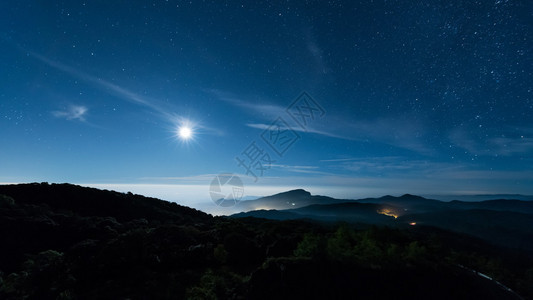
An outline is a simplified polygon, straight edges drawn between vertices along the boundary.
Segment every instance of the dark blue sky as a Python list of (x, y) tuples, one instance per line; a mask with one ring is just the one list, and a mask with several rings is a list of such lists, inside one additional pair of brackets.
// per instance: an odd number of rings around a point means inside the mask
[[(316, 193), (349, 198), (409, 193), (420, 194), (516, 193), (533, 194), (533, 29), (533, 4), (529, 1), (287, 1), (272, 2), (190, 1), (5, 1), (0, 4), (1, 51), (0, 56), (0, 182), (70, 182), (139, 192), (173, 200), (208, 199), (208, 185), (216, 174), (227, 172), (238, 174), (244, 182), (246, 195), (264, 195), (300, 186)], [(179, 137), (179, 127), (190, 126), (193, 138), (186, 140)], [(298, 124), (294, 112), (305, 113)], [(305, 91), (310, 98), (297, 98)]]

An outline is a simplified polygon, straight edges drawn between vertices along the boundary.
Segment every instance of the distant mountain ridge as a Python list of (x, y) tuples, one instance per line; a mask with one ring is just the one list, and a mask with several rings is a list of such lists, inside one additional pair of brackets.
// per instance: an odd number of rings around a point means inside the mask
[(426, 196), (429, 198), (435, 199), (443, 201), (451, 201), (455, 200), (471, 202), (476, 202), (488, 200), (514, 200), (533, 201), (533, 195), (511, 194), (480, 194), (478, 195), (440, 195)]
[(455, 200), (449, 202), (440, 200), (432, 199), (410, 194), (405, 194), (401, 196), (396, 196), (386, 195), (378, 198), (348, 199), (338, 199), (326, 196), (314, 195), (307, 191), (302, 189), (296, 189), (269, 196), (263, 197), (253, 200), (243, 201), (238, 204), (238, 208), (244, 212), (255, 210), (288, 210), (300, 208), (311, 205), (325, 205), (339, 203), (363, 203), (386, 204), (401, 207), (406, 212), (412, 213), (417, 212), (432, 211), (436, 209), (470, 209), (505, 210), (524, 213), (533, 213), (533, 203), (528, 200), (510, 199), (496, 199), (477, 201), (476, 202)]
[(403, 226), (416, 225), (433, 226), (445, 229), (468, 234), (501, 246), (533, 251), (533, 202), (521, 200), (486, 200), (477, 202), (457, 201), (446, 202), (409, 194), (397, 197), (388, 195), (382, 197), (353, 200), (336, 199), (323, 196), (314, 196), (303, 190), (294, 190), (251, 201), (248, 207), (260, 207), (259, 209), (232, 215), (237, 218), (252, 216), (261, 218), (281, 220), (298, 219), (312, 219), (320, 221), (359, 223), (393, 226)]
[(263, 197), (253, 200), (243, 201), (238, 204), (238, 208), (243, 211), (257, 210), (262, 209), (289, 209), (302, 207), (314, 204), (324, 204), (333, 203), (341, 201), (349, 201), (347, 200), (340, 200), (325, 196), (315, 195), (311, 195), (311, 193), (302, 189), (296, 189), (269, 196)]

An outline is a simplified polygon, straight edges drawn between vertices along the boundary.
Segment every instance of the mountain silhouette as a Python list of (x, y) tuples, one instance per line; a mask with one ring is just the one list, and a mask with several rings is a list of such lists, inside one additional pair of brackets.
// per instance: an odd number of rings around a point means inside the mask
[(267, 210), (272, 209), (289, 209), (307, 206), (314, 204), (324, 204), (340, 202), (346, 200), (340, 200), (325, 196), (313, 195), (309, 192), (302, 189), (296, 189), (269, 196), (263, 197), (253, 200), (243, 201), (238, 204), (238, 208), (242, 211), (247, 211), (263, 209)]
[(32, 184), (6, 185), (0, 185), (0, 193), (12, 197), (17, 203), (33, 205), (40, 204), (45, 204), (51, 208), (59, 210), (74, 211), (81, 216), (112, 216), (120, 221), (126, 221), (139, 218), (165, 220), (170, 220), (180, 222), (189, 222), (194, 219), (203, 220), (208, 220), (210, 216), (202, 212), (191, 208), (178, 205), (175, 203), (128, 193), (127, 194), (67, 184), (30, 183)]
[[(313, 196), (303, 190), (298, 190), (259, 199), (261, 204), (270, 203), (270, 207), (288, 207), (282, 203), (301, 203), (299, 208), (290, 208), (251, 211), (232, 215), (239, 218), (252, 216), (262, 218), (278, 220), (305, 219), (334, 222), (341, 221), (353, 223), (362, 223), (392, 226), (405, 226), (412, 224), (431, 226), (466, 234), (480, 238), (495, 245), (533, 252), (533, 206), (533, 202), (520, 200), (489, 200), (477, 202), (452, 201), (448, 202), (430, 199), (419, 196), (407, 194), (397, 197), (389, 195), (377, 198), (368, 198), (356, 200), (343, 200), (320, 196)], [(271, 201), (280, 199), (284, 201)]]
[[(395, 206), (370, 203), (342, 202), (329, 204), (313, 204), (299, 208), (282, 210), (258, 210), (234, 214), (232, 217), (240, 218), (241, 217), (255, 217), (279, 220), (302, 219), (313, 219), (322, 221), (335, 222), (343, 221), (347, 222), (372, 224), (381, 225), (392, 225), (393, 215), (396, 212), (402, 212)], [(389, 216), (379, 212), (392, 212)]]

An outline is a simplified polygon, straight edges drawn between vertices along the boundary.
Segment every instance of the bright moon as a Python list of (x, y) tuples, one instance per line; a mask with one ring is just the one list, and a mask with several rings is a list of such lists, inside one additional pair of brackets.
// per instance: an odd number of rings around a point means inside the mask
[(192, 132), (191, 128), (184, 126), (179, 128), (179, 137), (184, 140), (187, 140), (191, 138), (192, 136)]

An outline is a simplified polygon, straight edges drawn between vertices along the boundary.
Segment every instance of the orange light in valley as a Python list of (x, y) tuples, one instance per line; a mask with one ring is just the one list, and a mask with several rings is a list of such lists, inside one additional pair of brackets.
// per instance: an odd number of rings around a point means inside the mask
[(396, 219), (398, 218), (398, 215), (394, 214), (395, 213), (390, 210), (386, 209), (384, 209), (376, 211), (380, 214), (381, 214), (393, 217)]
[(416, 222), (410, 222), (409, 225), (414, 226), (416, 225)]

